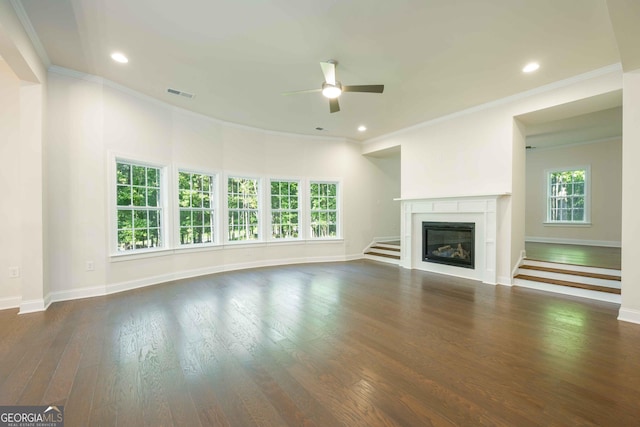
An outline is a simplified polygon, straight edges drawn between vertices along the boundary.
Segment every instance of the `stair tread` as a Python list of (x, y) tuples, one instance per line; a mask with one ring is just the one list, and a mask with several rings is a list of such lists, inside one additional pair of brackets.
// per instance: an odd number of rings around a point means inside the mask
[(375, 245), (377, 246), (373, 246), (369, 249), (387, 250), (392, 251), (399, 252), (402, 250), (398, 247), (387, 247), (379, 246)]
[(524, 269), (556, 273), (573, 275), (577, 276), (593, 278), (606, 280), (621, 281), (621, 277), (619, 276), (595, 273), (580, 271), (549, 267), (535, 266), (524, 264), (518, 268)]
[(513, 278), (532, 281), (545, 283), (555, 285), (565, 286), (590, 290), (609, 293), (617, 294), (621, 294), (621, 290), (617, 288), (613, 288), (604, 286), (591, 285), (568, 281), (534, 276), (519, 274)]
[(366, 252), (365, 251), (365, 255), (370, 255), (383, 257), (395, 259), (400, 260), (400, 256), (398, 255), (394, 255), (381, 253), (370, 251)]

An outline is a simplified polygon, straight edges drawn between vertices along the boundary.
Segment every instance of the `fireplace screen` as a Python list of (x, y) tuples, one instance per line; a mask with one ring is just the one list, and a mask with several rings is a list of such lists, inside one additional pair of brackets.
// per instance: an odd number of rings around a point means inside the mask
[(422, 222), (423, 234), (423, 261), (445, 264), (467, 268), (474, 268), (475, 232), (475, 223), (442, 222)]

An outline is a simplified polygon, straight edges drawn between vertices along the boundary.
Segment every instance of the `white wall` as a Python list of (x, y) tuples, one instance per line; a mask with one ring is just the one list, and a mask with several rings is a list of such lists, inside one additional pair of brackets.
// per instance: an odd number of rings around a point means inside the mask
[[(39, 57), (9, 0), (0, 0), (0, 55), (4, 59), (3, 70), (3, 89), (7, 90), (7, 97), (2, 99), (2, 108), (7, 114), (6, 119), (14, 121), (0, 129), (0, 138), (8, 149), (8, 169), (14, 173), (3, 185), (7, 183), (12, 186), (8, 193), (13, 199), (5, 199), (1, 210), (14, 220), (11, 231), (6, 235), (11, 253), (8, 258), (11, 267), (19, 268), (19, 277), (12, 279), (0, 295), (12, 295), (0, 300), (0, 307), (16, 306), (19, 301), (21, 313), (45, 309), (45, 294), (49, 291), (45, 276), (44, 236), (45, 232), (45, 207), (43, 203), (43, 195), (46, 191), (43, 179), (43, 122), (45, 115), (46, 68)], [(8, 269), (1, 269), (0, 274), (0, 284), (8, 277)], [(19, 82), (16, 98), (15, 77)], [(15, 295), (16, 288), (19, 288), (19, 295)], [(14, 233), (19, 233), (18, 239)]]
[(640, 323), (640, 244), (640, 221), (638, 221), (638, 212), (640, 212), (640, 198), (638, 198), (638, 184), (640, 180), (640, 169), (637, 164), (640, 154), (640, 70), (624, 74), (623, 99), (623, 159), (622, 220), (622, 299), (619, 319)]
[(2, 243), (0, 247), (0, 309), (8, 307), (15, 307), (20, 303), (22, 278), (9, 278), (9, 268), (20, 266), (23, 243), (21, 236), (21, 218), (22, 210), (20, 206), (21, 192), (25, 190), (20, 184), (20, 167), (18, 159), (20, 158), (20, 131), (19, 127), (20, 107), (20, 82), (6, 62), (0, 60), (0, 159), (3, 159), (3, 165), (0, 169), (0, 192), (2, 199), (0, 206), (0, 233)]
[(524, 147), (514, 148), (515, 134), (522, 134), (514, 126), (514, 117), (533, 111), (620, 89), (622, 85), (620, 67), (610, 67), (491, 103), (418, 125), (390, 135), (368, 141), (363, 149), (363, 153), (371, 153), (400, 145), (402, 150), (401, 198), (434, 198), (460, 196), (487, 195), (519, 192), (512, 197), (507, 196), (500, 198), (498, 206), (497, 266), (500, 283), (509, 280), (519, 252), (524, 249), (524, 197), (521, 193), (524, 188)]
[[(604, 142), (528, 150), (526, 158), (526, 237), (532, 240), (614, 246), (619, 246), (621, 239), (622, 195), (622, 141), (618, 139)], [(546, 169), (576, 167), (579, 166), (590, 166), (591, 176), (591, 227), (546, 225)]]
[[(54, 300), (100, 294), (178, 278), (235, 268), (295, 262), (349, 259), (359, 256), (374, 236), (398, 236), (399, 210), (392, 198), (399, 195), (398, 164), (367, 158), (361, 155), (359, 145), (340, 139), (316, 138), (269, 132), (226, 124), (163, 104), (96, 78), (73, 76), (68, 71), (57, 69), (49, 75), (49, 107), (47, 165), (47, 178), (50, 190), (47, 200), (53, 226), (47, 240), (51, 261), (50, 278)], [(178, 167), (225, 173), (235, 173), (266, 177), (286, 177), (314, 179), (341, 179), (343, 195), (343, 240), (335, 242), (303, 242), (292, 244), (229, 245), (215, 249), (170, 251), (162, 256), (144, 257), (112, 257), (109, 248), (109, 163), (113, 155)], [(95, 271), (85, 271), (86, 261), (94, 261)]]

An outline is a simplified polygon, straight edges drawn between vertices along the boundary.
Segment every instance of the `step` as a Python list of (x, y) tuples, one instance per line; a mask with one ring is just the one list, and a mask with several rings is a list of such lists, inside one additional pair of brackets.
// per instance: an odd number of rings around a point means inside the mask
[(386, 253), (382, 251), (370, 251), (372, 250), (365, 252), (365, 255), (369, 255), (387, 258), (399, 260), (401, 258), (399, 254), (392, 254)]
[(514, 277), (516, 279), (521, 279), (531, 281), (541, 282), (549, 284), (583, 289), (595, 291), (611, 293), (616, 294), (621, 294), (621, 289), (604, 286), (600, 286), (568, 281), (542, 277), (519, 274)]
[(363, 257), (366, 259), (382, 262), (395, 265), (400, 265), (400, 256), (396, 256), (374, 253), (376, 252), (365, 252)]
[(577, 287), (562, 285), (540, 281), (535, 277), (532, 278), (535, 280), (529, 280), (526, 275), (518, 275), (514, 277), (513, 284), (517, 286), (543, 291), (575, 296), (619, 304), (621, 303), (621, 295), (618, 293), (611, 293), (608, 288), (606, 292), (585, 288), (579, 283), (580, 287)]
[(523, 265), (517, 270), (517, 275), (523, 275), (538, 278), (541, 280), (552, 280), (573, 283), (573, 282), (592, 286), (598, 286), (617, 289), (621, 289), (621, 281), (619, 276), (596, 274), (587, 272), (575, 271), (557, 268), (540, 267)]
[[(604, 274), (578, 270), (534, 265), (530, 265), (526, 263), (518, 268), (522, 269), (533, 270), (538, 271), (570, 275), (593, 278), (605, 280), (617, 281), (621, 281), (621, 275)], [(561, 264), (557, 264), (555, 265), (565, 267), (567, 265)]]
[(377, 249), (382, 250), (386, 250), (390, 251), (399, 252), (402, 250), (399, 246), (384, 244), (377, 243), (379, 244), (374, 245), (369, 248), (372, 249), (376, 250)]
[(531, 266), (539, 267), (554, 268), (566, 270), (569, 270), (573, 272), (577, 272), (577, 271), (596, 274), (600, 274), (621, 277), (621, 271), (616, 269), (611, 269), (599, 267), (582, 266), (578, 265), (557, 263), (542, 261), (534, 260), (526, 258), (523, 260), (523, 264)]

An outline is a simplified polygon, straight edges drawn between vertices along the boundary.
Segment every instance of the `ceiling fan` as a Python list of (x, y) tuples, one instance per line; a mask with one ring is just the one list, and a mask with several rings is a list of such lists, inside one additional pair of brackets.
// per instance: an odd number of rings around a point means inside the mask
[(344, 92), (383, 93), (384, 85), (342, 85), (336, 78), (336, 71), (337, 61), (333, 60), (328, 60), (324, 62), (319, 62), (325, 78), (325, 81), (320, 89), (316, 89), (288, 92), (283, 93), (283, 95), (288, 95), (304, 93), (322, 92), (323, 95), (329, 99), (330, 114), (340, 111), (338, 97)]

